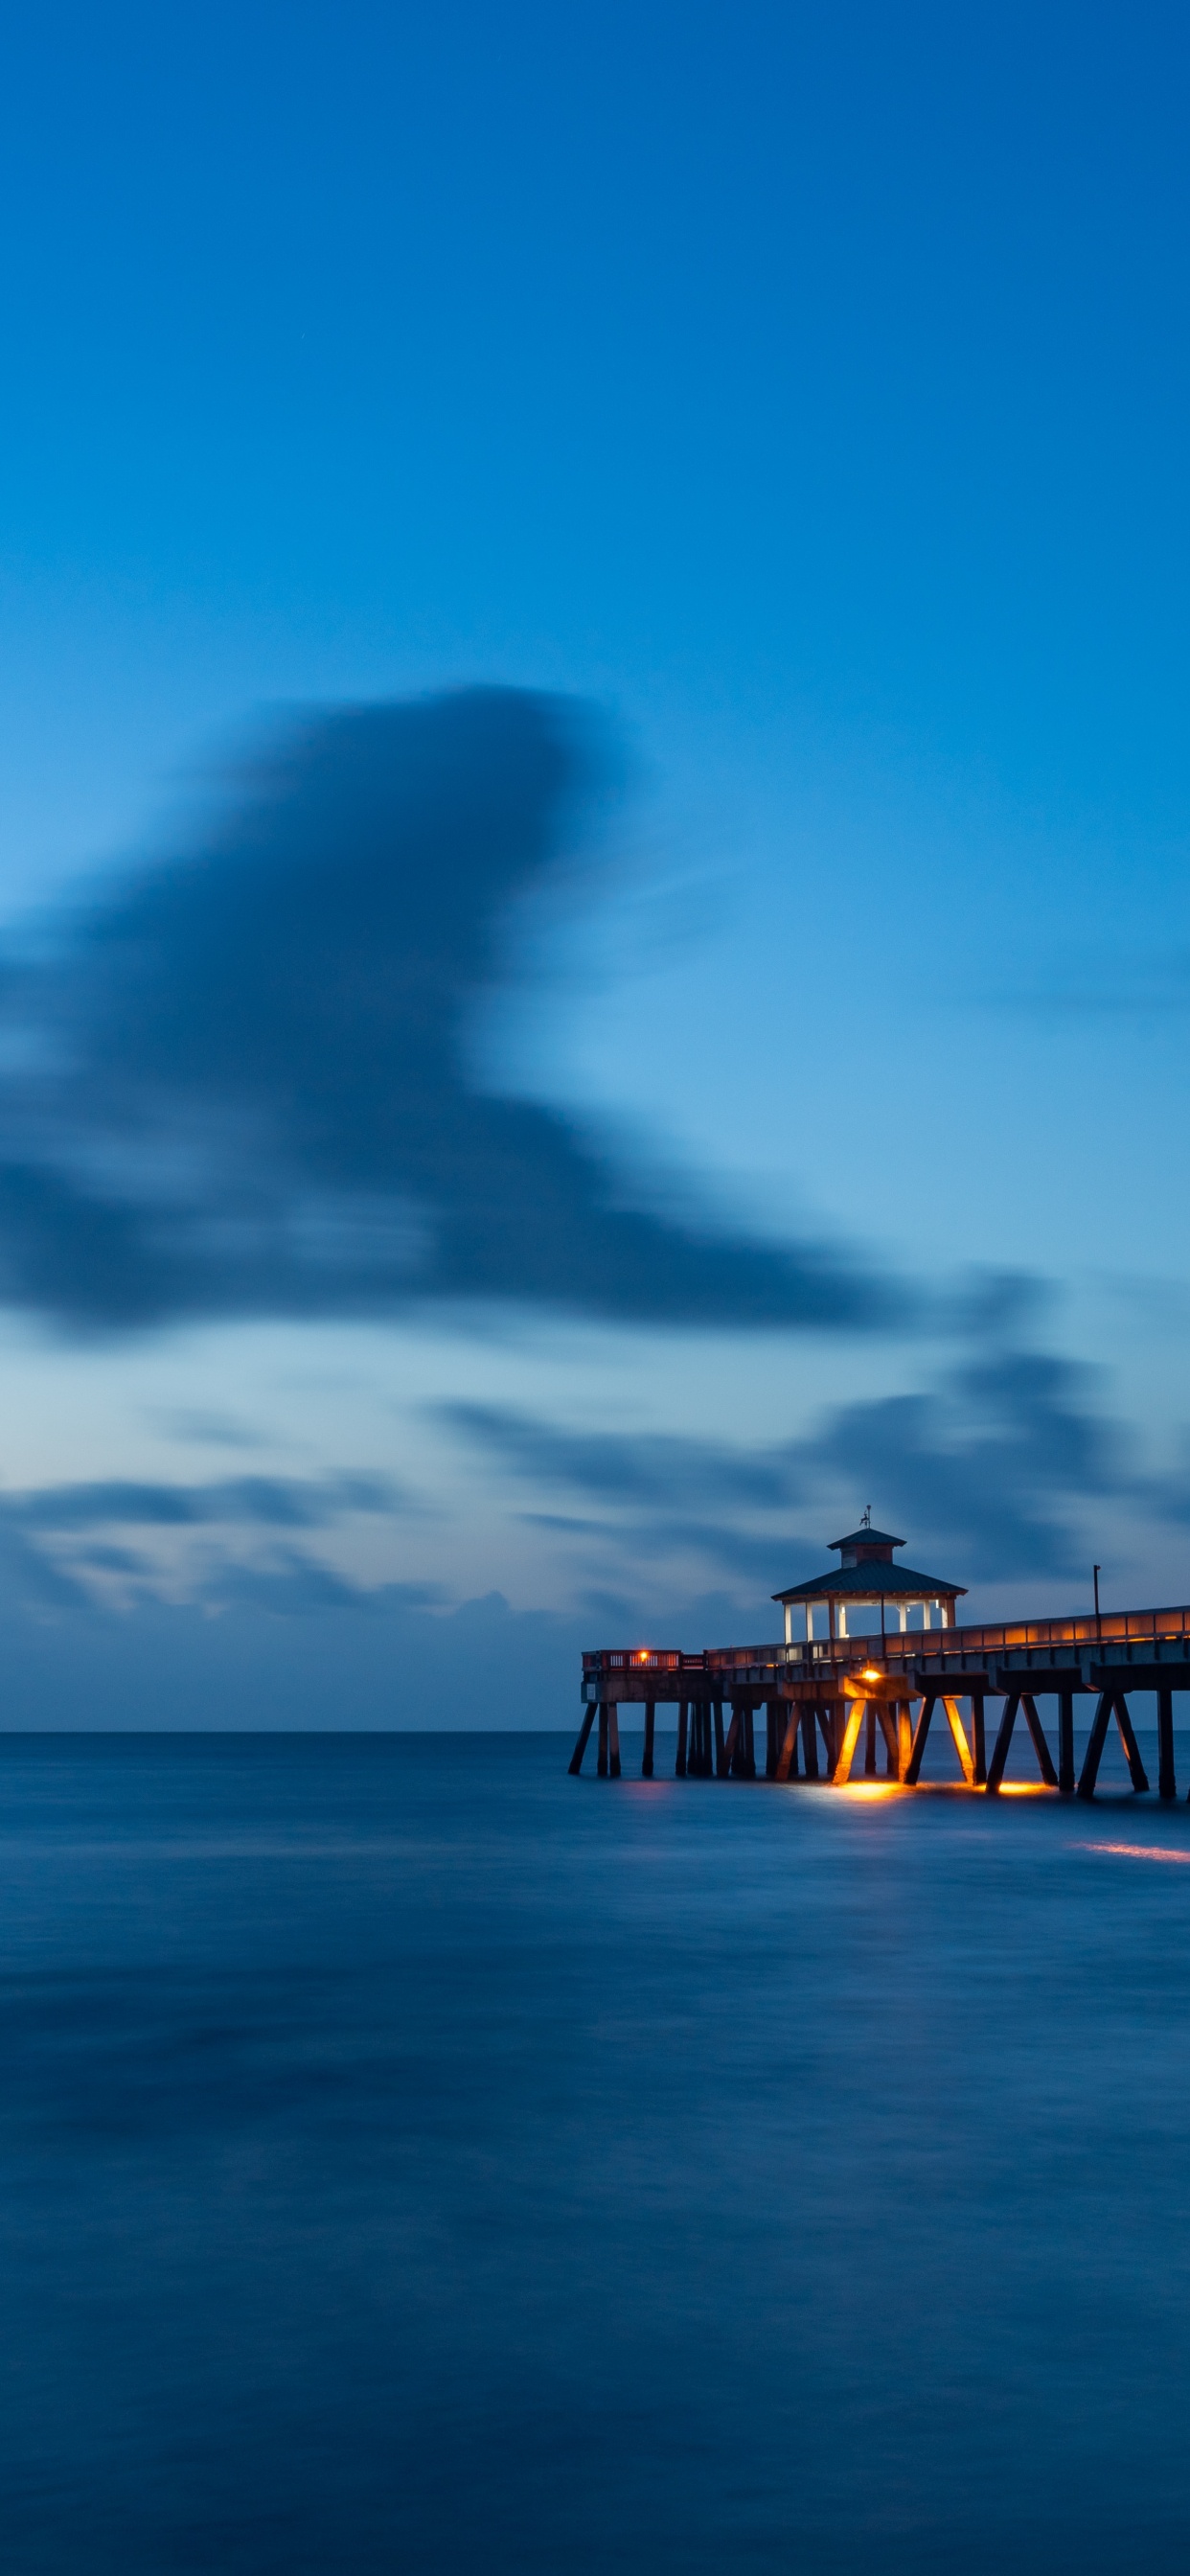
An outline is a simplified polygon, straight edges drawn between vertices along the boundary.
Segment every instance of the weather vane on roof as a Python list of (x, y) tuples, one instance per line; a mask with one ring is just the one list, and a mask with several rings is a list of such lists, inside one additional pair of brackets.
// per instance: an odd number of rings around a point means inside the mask
[(861, 1527), (870, 1528), (871, 1524), (872, 1508), (869, 1502), (862, 1516)]

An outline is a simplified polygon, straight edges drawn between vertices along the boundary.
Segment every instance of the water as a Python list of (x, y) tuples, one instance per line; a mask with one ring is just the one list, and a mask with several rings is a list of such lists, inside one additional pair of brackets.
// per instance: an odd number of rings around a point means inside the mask
[(4, 1976), (0, 2544), (7, 2576), (213, 2576), (716, 2571), (1003, 2571), (1184, 2570), (1190, 2530), (1190, 1811), (1121, 1798), (1085, 1806), (566, 1779), (561, 1738), (0, 1739), (0, 1888)]

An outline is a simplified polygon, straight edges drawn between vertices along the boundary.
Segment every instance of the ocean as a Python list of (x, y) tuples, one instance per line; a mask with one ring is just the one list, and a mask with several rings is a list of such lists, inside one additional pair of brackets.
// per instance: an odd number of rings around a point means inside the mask
[(1190, 2548), (1190, 1809), (1131, 1798), (1118, 1763), (1096, 1805), (673, 1782), (665, 1737), (655, 1783), (567, 1778), (568, 1736), (0, 1737), (0, 1916), (3, 1932), (0, 2560), (7, 2576), (430, 2576), (634, 2576), (741, 2570), (767, 2576), (1185, 2573)]

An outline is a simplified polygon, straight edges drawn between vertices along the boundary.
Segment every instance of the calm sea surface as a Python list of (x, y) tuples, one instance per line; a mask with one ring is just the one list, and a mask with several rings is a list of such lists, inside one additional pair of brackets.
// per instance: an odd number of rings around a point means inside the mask
[(1190, 1813), (1114, 1792), (1090, 1809), (1031, 1799), (885, 1798), (721, 1784), (569, 1781), (563, 1738), (0, 1738), (0, 1918), (3, 1948), (0, 2562), (9, 2576), (504, 2571), (840, 2571), (1184, 2572), (1190, 2560)]

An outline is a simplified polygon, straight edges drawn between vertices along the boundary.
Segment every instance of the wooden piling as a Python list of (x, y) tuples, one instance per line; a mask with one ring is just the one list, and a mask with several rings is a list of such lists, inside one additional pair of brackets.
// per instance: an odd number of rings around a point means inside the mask
[(984, 1699), (981, 1693), (971, 1693), (972, 1724), (971, 1743), (973, 1762), (973, 1782), (975, 1786), (986, 1786), (987, 1773)]
[(778, 1758), (775, 1776), (776, 1780), (783, 1783), (796, 1774), (799, 1713), (797, 1703), (790, 1703), (785, 1734)]
[(1100, 1695), (1077, 1785), (1077, 1794), (1081, 1800), (1093, 1797), (1114, 1700), (1114, 1692), (1105, 1689)]
[(715, 1761), (715, 1776), (722, 1778), (727, 1776), (723, 1714), (724, 1702), (717, 1698), (712, 1704), (714, 1731)]
[(597, 1777), (608, 1777), (608, 1704), (601, 1699), (599, 1706)]
[(1059, 1749), (1058, 1784), (1060, 1795), (1073, 1796), (1075, 1789), (1074, 1734), (1073, 1691), (1066, 1690), (1059, 1693)]
[(909, 1757), (901, 1775), (907, 1785), (916, 1785), (919, 1779), (922, 1761), (936, 1704), (937, 1694), (927, 1693), (924, 1698), (916, 1728), (913, 1734)]
[(843, 1786), (848, 1781), (859, 1735), (867, 1713), (867, 1702), (861, 1698), (856, 1698), (846, 1705), (845, 1723), (836, 1736), (838, 1749), (831, 1773), (832, 1785)]
[(711, 1760), (711, 1700), (698, 1700), (698, 1777), (707, 1781), (714, 1769)]
[(899, 1777), (900, 1754), (898, 1730), (895, 1712), (887, 1702), (881, 1701), (874, 1704), (886, 1751), (885, 1773), (887, 1778), (895, 1780)]
[(578, 1776), (581, 1772), (583, 1760), (596, 1712), (596, 1702), (591, 1702), (586, 1705), (578, 1738), (568, 1768), (571, 1776)]
[(806, 1779), (817, 1781), (820, 1777), (817, 1734), (813, 1705), (803, 1705), (800, 1718), (802, 1745)]
[(864, 1777), (876, 1777), (876, 1737), (877, 1731), (876, 1708), (874, 1703), (868, 1702), (865, 1725)]
[(679, 1704), (678, 1733), (675, 1772), (675, 1777), (684, 1778), (687, 1772), (687, 1742), (689, 1711), (689, 1703), (683, 1700)]
[(654, 1776), (654, 1743), (656, 1703), (651, 1701), (645, 1704), (645, 1723), (644, 1744), (642, 1760), (642, 1777), (650, 1779)]
[(943, 1704), (965, 1784), (969, 1787), (974, 1783), (974, 1761), (962, 1721), (957, 1698), (952, 1694), (943, 1694)]
[(987, 1775), (986, 1794), (992, 1796), (999, 1793), (1020, 1705), (1020, 1692), (1010, 1690), (1006, 1695), (1000, 1723)]
[(913, 1748), (913, 1727), (910, 1701), (903, 1700), (896, 1702), (898, 1750), (897, 1776), (902, 1782), (906, 1782)]
[(1021, 1704), (1037, 1758), (1043, 1782), (1052, 1789), (1058, 1786), (1058, 1776), (1053, 1763), (1048, 1744), (1038, 1713), (1034, 1697), (1028, 1693), (1022, 1693)]
[(694, 1702), (694, 1720), (696, 1753), (690, 1764), (690, 1769), (694, 1776), (705, 1778), (712, 1776), (710, 1703), (704, 1699)]
[(608, 1703), (609, 1776), (617, 1779), (621, 1777), (621, 1759), (618, 1720), (618, 1707), (616, 1703)]
[(1149, 1784), (1128, 1710), (1126, 1695), (1121, 1689), (1115, 1693), (1115, 1713), (1118, 1731), (1127, 1762), (1134, 1791), (1141, 1793), (1148, 1792)]
[(1172, 1691), (1164, 1688), (1157, 1693), (1158, 1713), (1159, 1797), (1164, 1801), (1175, 1801), (1177, 1794), (1175, 1770), (1172, 1707)]

